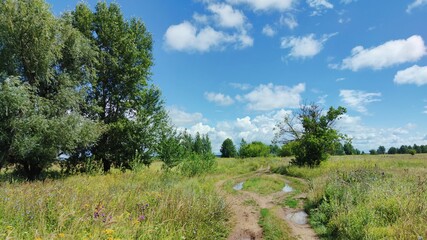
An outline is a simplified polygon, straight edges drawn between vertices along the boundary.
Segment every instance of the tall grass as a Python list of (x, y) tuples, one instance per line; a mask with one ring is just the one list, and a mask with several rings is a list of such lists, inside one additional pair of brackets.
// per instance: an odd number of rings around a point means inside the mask
[(75, 176), (62, 180), (28, 183), (0, 183), (0, 239), (149, 239), (218, 239), (225, 238), (228, 230), (226, 223), (228, 215), (225, 203), (216, 193), (212, 183), (207, 182), (200, 178), (187, 178), (172, 174), (165, 174), (147, 169), (139, 172), (114, 173), (103, 176)]
[(310, 214), (310, 222), (320, 236), (327, 239), (416, 239), (420, 237), (427, 238), (427, 174), (427, 155), (403, 156), (383, 155), (385, 156), (357, 156), (335, 157), (328, 161), (323, 163), (317, 168), (307, 168), (289, 167), (281, 168), (282, 172), (293, 176), (297, 176), (309, 179), (310, 187), (305, 208)]

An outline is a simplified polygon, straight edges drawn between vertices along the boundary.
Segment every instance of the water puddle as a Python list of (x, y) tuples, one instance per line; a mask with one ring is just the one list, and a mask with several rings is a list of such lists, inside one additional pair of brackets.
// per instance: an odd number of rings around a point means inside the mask
[(232, 188), (235, 190), (242, 190), (243, 188), (243, 186), (244, 182), (241, 182), (237, 184)]
[(293, 190), (293, 188), (287, 184), (286, 183), (285, 187), (283, 187), (282, 191), (286, 193), (292, 192)]
[(299, 212), (291, 213), (286, 215), (286, 219), (290, 220), (291, 221), (296, 224), (302, 225), (307, 224), (308, 220), (307, 221), (308, 214), (303, 211), (297, 211)]

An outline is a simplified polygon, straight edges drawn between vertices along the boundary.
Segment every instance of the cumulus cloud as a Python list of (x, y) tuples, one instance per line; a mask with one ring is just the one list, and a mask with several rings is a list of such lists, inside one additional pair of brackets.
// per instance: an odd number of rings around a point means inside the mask
[(376, 69), (376, 70), (404, 63), (417, 61), (426, 54), (426, 47), (424, 46), (424, 42), (421, 36), (413, 35), (407, 39), (395, 40), (389, 41), (379, 46), (367, 49), (361, 46), (354, 47), (350, 56), (344, 59), (340, 67), (342, 69), (349, 69), (353, 71), (357, 71), (364, 68)]
[(295, 18), (292, 14), (285, 15), (287, 16), (282, 15), (280, 19), (280, 24), (287, 27), (292, 30), (298, 26), (298, 23)]
[(417, 65), (408, 68), (397, 72), (394, 78), (394, 82), (398, 84), (415, 84), (419, 86), (426, 84), (427, 84), (427, 66), (421, 67)]
[(211, 12), (215, 14), (214, 18), (215, 18), (217, 23), (221, 26), (223, 27), (234, 28), (239, 28), (243, 26), (245, 22), (245, 16), (241, 11), (233, 9), (231, 6), (223, 3), (222, 4), (218, 3), (220, 4), (212, 4), (208, 6), (208, 8)]
[(368, 151), (370, 149), (376, 148), (381, 145), (386, 147), (387, 149), (392, 146), (397, 147), (404, 145), (414, 144), (423, 145), (427, 143), (427, 139), (423, 139), (424, 135), (415, 129), (418, 128), (413, 124), (409, 123), (400, 127), (380, 128), (369, 127), (365, 125), (360, 117), (345, 115), (337, 121), (336, 128), (341, 132), (352, 138), (352, 144), (357, 148), (364, 151)]
[(276, 33), (276, 32), (271, 26), (267, 24), (267, 25), (264, 26), (262, 30), (262, 33), (267, 36), (269, 37), (273, 37)]
[(222, 31), (218, 31), (209, 26), (199, 29), (190, 22), (184, 21), (183, 23), (170, 26), (167, 30), (164, 37), (166, 47), (172, 50), (190, 52), (208, 52), (212, 50), (223, 50), (227, 45), (231, 44), (238, 48), (245, 48), (253, 45), (253, 39), (247, 35), (245, 31), (231, 35)]
[(224, 106), (228, 106), (234, 103), (234, 101), (230, 96), (222, 94), (223, 93), (205, 92), (205, 98), (210, 102), (216, 103), (217, 105)]
[(411, 13), (411, 11), (415, 8), (417, 8), (423, 6), (427, 4), (427, 0), (415, 0), (413, 3), (409, 4), (406, 10), (407, 13)]
[(177, 126), (184, 127), (192, 125), (199, 122), (205, 122), (206, 120), (201, 113), (195, 112), (197, 113), (189, 113), (182, 110), (175, 106), (171, 106), (173, 107), (168, 107), (168, 112), (173, 124)]
[(307, 0), (307, 4), (312, 8), (314, 8), (312, 15), (321, 15), (323, 11), (324, 11), (327, 9), (331, 9), (334, 7), (333, 4), (332, 4), (326, 0)]
[(276, 86), (271, 83), (266, 85), (262, 84), (257, 87), (247, 94), (243, 96), (238, 96), (237, 98), (239, 101), (246, 102), (248, 109), (252, 110), (261, 111), (267, 111), (282, 108), (295, 108), (299, 107), (301, 100), (301, 95), (305, 90), (305, 84), (301, 83), (291, 88), (286, 86), (282, 86), (280, 85)]
[(245, 4), (251, 7), (253, 10), (258, 11), (280, 11), (282, 12), (291, 9), (293, 4), (297, 0), (227, 0), (228, 3), (233, 4)]
[(206, 8), (211, 14), (206, 15), (204, 14), (194, 13), (192, 22), (188, 21), (185, 21), (179, 24), (169, 26), (164, 36), (164, 43), (166, 48), (170, 50), (189, 52), (208, 52), (214, 50), (224, 50), (229, 46), (233, 46), (237, 49), (241, 49), (252, 46), (254, 41), (252, 37), (248, 35), (248, 29), (251, 25), (246, 22), (246, 16), (240, 11), (225, 3), (216, 3), (208, 1)]
[(340, 90), (340, 96), (342, 100), (345, 104), (359, 112), (363, 113), (367, 113), (367, 109), (366, 106), (371, 103), (380, 101), (382, 100), (378, 97), (381, 97), (381, 93), (369, 93), (364, 91), (354, 90)]
[(332, 33), (334, 34), (323, 35), (320, 39), (316, 39), (314, 34), (310, 34), (302, 37), (290, 37), (282, 38), (281, 44), (281, 48), (285, 49), (290, 48), (290, 52), (288, 56), (294, 58), (310, 58), (318, 54), (323, 49), (324, 45), (328, 39), (336, 35), (338, 33)]

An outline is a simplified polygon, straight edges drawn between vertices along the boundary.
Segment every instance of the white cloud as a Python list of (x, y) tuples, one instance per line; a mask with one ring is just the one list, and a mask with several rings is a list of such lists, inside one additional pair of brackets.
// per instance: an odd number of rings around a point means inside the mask
[(380, 101), (382, 100), (378, 97), (381, 97), (381, 93), (369, 93), (364, 91), (352, 90), (340, 90), (340, 96), (342, 100), (345, 104), (359, 112), (363, 113), (367, 113), (367, 109), (366, 106), (371, 103)]
[(276, 34), (276, 32), (271, 26), (267, 24), (267, 25), (264, 26), (262, 30), (262, 33), (267, 36), (272, 37)]
[(310, 58), (318, 54), (323, 49), (324, 45), (328, 39), (337, 34), (337, 33), (327, 35), (323, 35), (320, 39), (315, 39), (315, 34), (310, 34), (303, 37), (292, 37), (282, 38), (281, 44), (281, 48), (290, 48), (290, 52), (288, 56), (295, 58)]
[(398, 84), (415, 84), (419, 86), (426, 84), (427, 84), (427, 66), (421, 67), (417, 65), (408, 68), (397, 72), (394, 78), (394, 82)]
[(323, 8), (332, 9), (334, 7), (333, 4), (330, 3), (326, 0), (307, 0), (307, 4), (308, 3), (310, 7), (315, 8)]
[(208, 8), (211, 12), (215, 14), (214, 18), (215, 18), (218, 24), (223, 27), (234, 28), (239, 28), (243, 26), (245, 22), (245, 16), (241, 11), (233, 9), (230, 5), (222, 3), (222, 4), (218, 3), (220, 4), (212, 4), (208, 6)]
[(205, 92), (205, 98), (209, 101), (217, 104), (218, 105), (224, 106), (228, 106), (234, 103), (234, 100), (229, 96), (225, 95), (221, 93)]
[(244, 96), (240, 96), (236, 97), (239, 101), (247, 102), (248, 109), (252, 110), (261, 111), (265, 111), (282, 108), (298, 108), (301, 100), (301, 95), (305, 90), (305, 84), (301, 83), (291, 88), (286, 86), (276, 86), (271, 83), (266, 85), (262, 84), (257, 87), (252, 91)]
[(250, 6), (253, 10), (258, 11), (273, 11), (271, 10), (280, 11), (282, 12), (291, 9), (293, 4), (297, 0), (227, 0), (228, 3), (235, 4), (245, 4)]
[(245, 31), (231, 35), (221, 31), (218, 31), (209, 26), (199, 29), (190, 22), (184, 21), (183, 23), (170, 26), (167, 30), (164, 37), (166, 47), (172, 50), (190, 52), (208, 52), (212, 50), (222, 50), (228, 45), (232, 44), (237, 48), (245, 48), (253, 45), (253, 40), (251, 37), (247, 36)]
[(420, 131), (416, 131), (416, 125), (409, 123), (401, 127), (379, 128), (368, 127), (364, 125), (361, 118), (347, 115), (344, 115), (341, 119), (337, 121), (336, 128), (341, 132), (348, 135), (352, 140), (353, 146), (365, 152), (371, 149), (375, 149), (381, 145), (386, 147), (386, 149), (392, 146), (397, 147), (404, 145), (410, 145), (414, 144), (423, 145), (427, 143), (427, 138), (423, 139), (424, 135)]
[(424, 42), (421, 36), (415, 35), (405, 39), (389, 41), (379, 46), (368, 49), (364, 49), (364, 47), (360, 46), (353, 48), (351, 56), (344, 59), (340, 67), (342, 69), (349, 69), (353, 71), (357, 71), (364, 68), (380, 69), (403, 63), (417, 61), (426, 54), (426, 47), (424, 46)]
[(347, 78), (339, 77), (341, 78), (337, 78), (336, 81), (338, 82), (343, 81)]
[(204, 122), (207, 120), (205, 119), (204, 119), (202, 114), (197, 112), (195, 113), (188, 113), (182, 110), (175, 106), (171, 106), (173, 107), (168, 107), (168, 112), (173, 124), (180, 127), (184, 127), (187, 126), (192, 125), (198, 122)]
[(409, 4), (406, 10), (407, 13), (411, 13), (411, 11), (415, 8), (423, 6), (427, 4), (427, 0), (415, 0), (413, 3)]
[(293, 15), (289, 14), (286, 17), (282, 15), (280, 19), (280, 24), (287, 27), (292, 30), (298, 26), (298, 23)]
[(194, 13), (193, 16), (194, 21), (201, 24), (208, 24), (209, 22), (209, 17), (207, 15), (203, 15), (198, 13)]
[[(423, 113), (427, 114), (427, 106), (425, 106), (424, 109)], [(425, 140), (427, 140), (427, 135), (426, 138)]]
[(239, 83), (230, 83), (229, 85), (234, 88), (239, 89), (245, 91), (250, 89), (253, 87), (249, 84)]

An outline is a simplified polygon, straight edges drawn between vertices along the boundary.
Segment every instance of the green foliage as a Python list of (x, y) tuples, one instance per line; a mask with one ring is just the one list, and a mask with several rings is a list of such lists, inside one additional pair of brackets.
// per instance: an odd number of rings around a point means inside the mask
[[(79, 30), (90, 42), (96, 56), (96, 62), (93, 58), (91, 69), (94, 74), (90, 81), (86, 102), (89, 106), (86, 110), (87, 114), (93, 118), (101, 121), (108, 127), (96, 145), (83, 151), (89, 151), (103, 161), (104, 171), (109, 171), (112, 164), (125, 168), (131, 168), (130, 161), (139, 155), (139, 161), (147, 165), (151, 164), (152, 158), (156, 153), (158, 145), (169, 128), (167, 116), (161, 96), (160, 90), (148, 84), (150, 74), (150, 69), (153, 64), (152, 57), (152, 39), (144, 24), (138, 19), (125, 20), (118, 5), (114, 3), (108, 5), (104, 2), (98, 2), (93, 13), (86, 4), (78, 4), (75, 10), (71, 15), (73, 26)], [(77, 157), (83, 158), (81, 154)]]
[(243, 185), (243, 189), (246, 191), (250, 191), (255, 192), (262, 195), (266, 195), (271, 194), (276, 192), (280, 192), (285, 185), (283, 180), (284, 179), (267, 176), (262, 176), (258, 177), (250, 178), (249, 179), (245, 181)]
[(235, 146), (233, 142), (230, 138), (228, 138), (222, 143), (220, 151), (222, 159), (223, 158), (233, 158), (237, 156), (237, 152)]
[(372, 150), (369, 150), (370, 155), (377, 155), (377, 151), (374, 149), (370, 149)]
[(415, 149), (411, 149), (407, 151), (409, 152), (408, 153), (412, 155), (415, 155), (417, 153)]
[[(295, 156), (293, 163), (299, 166), (317, 166), (323, 161), (327, 159), (328, 155), (333, 153), (337, 142), (344, 137), (333, 128), (334, 123), (340, 116), (346, 112), (346, 109), (342, 107), (335, 109), (331, 107), (326, 114), (322, 114), (322, 110), (318, 105), (313, 104), (302, 106), (301, 109), (292, 117), (286, 116), (283, 122), (277, 125), (278, 131), (276, 135), (276, 141), (281, 138), (284, 138), (283, 142), (288, 142), (293, 141), (294, 143), (292, 150)], [(297, 123), (302, 124), (302, 129), (298, 130)]]
[(212, 153), (208, 154), (200, 154), (192, 153), (186, 157), (181, 163), (179, 166), (179, 169), (182, 175), (190, 177), (192, 177), (204, 174), (209, 172), (213, 170), (215, 166), (216, 162), (215, 156)]
[(280, 156), (283, 157), (288, 157), (293, 156), (293, 154), (292, 150), (294, 147), (295, 142), (291, 142), (293, 141), (289, 142), (285, 144), (283, 144), (280, 150)]
[(249, 144), (246, 144), (242, 138), (242, 142), (244, 142), (244, 144), (241, 144), (239, 151), (239, 155), (241, 158), (258, 157), (266, 157), (270, 155), (270, 147), (265, 144), (261, 142), (255, 141)]
[(386, 152), (386, 150), (384, 146), (379, 146), (377, 150), (377, 154), (385, 154)]
[(80, 109), (85, 105), (83, 101), (86, 84), (90, 74), (83, 59), (91, 58), (92, 51), (88, 50), (89, 42), (77, 31), (70, 24), (66, 16), (62, 19), (55, 18), (44, 1), (39, 0), (33, 1), (9, 0), (0, 2), (0, 69), (2, 86), (1, 91), (1, 119), (0, 140), (2, 144), (0, 151), (0, 162), (16, 164), (19, 170), (29, 179), (34, 179), (62, 153), (70, 155), (74, 153), (78, 147), (87, 147), (91, 145), (97, 140), (103, 129), (94, 121), (89, 120)]
[(394, 147), (390, 147), (387, 153), (390, 154), (396, 154), (397, 153), (397, 149)]
[(174, 131), (164, 136), (163, 140), (160, 142), (158, 152), (158, 157), (163, 163), (162, 169), (169, 170), (178, 165), (186, 156), (187, 155), (186, 150), (182, 144), (180, 143), (181, 139), (179, 135)]

